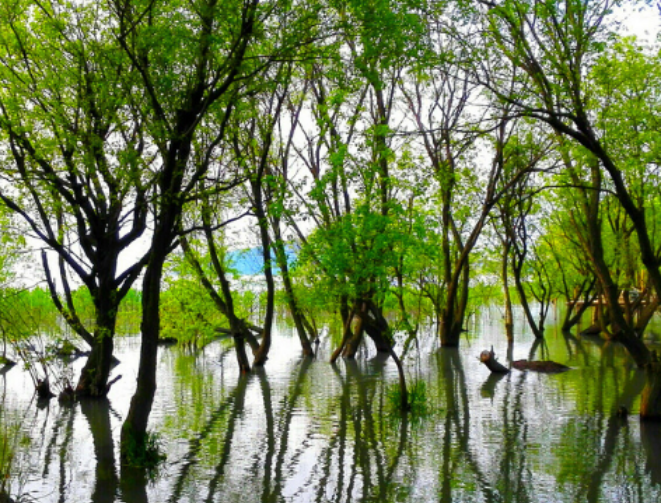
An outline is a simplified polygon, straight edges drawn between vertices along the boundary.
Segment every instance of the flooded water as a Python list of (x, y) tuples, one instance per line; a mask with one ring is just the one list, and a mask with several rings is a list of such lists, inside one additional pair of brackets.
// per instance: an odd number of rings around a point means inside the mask
[[(409, 381), (425, 381), (427, 415), (406, 420), (392, 413), (387, 394), (398, 382), (394, 363), (376, 356), (368, 343), (355, 361), (341, 361), (334, 367), (328, 363), (332, 345), (324, 339), (316, 361), (301, 361), (298, 340), (290, 328), (279, 328), (266, 369), (240, 379), (231, 345), (220, 341), (195, 354), (176, 348), (164, 348), (160, 354), (158, 389), (150, 426), (157, 434), (168, 461), (148, 479), (119, 466), (118, 439), (135, 385), (139, 338), (117, 338), (117, 354), (121, 362), (114, 372), (123, 376), (104, 401), (61, 406), (53, 399), (48, 406), (37, 406), (32, 399), (32, 385), (28, 373), (17, 367), (1, 376), (7, 415), (18, 420), (23, 433), (15, 468), (18, 477), (12, 490), (24, 501), (65, 502), (359, 502), (661, 502), (661, 432), (659, 424), (640, 424), (637, 414), (645, 374), (636, 369), (622, 348), (596, 338), (565, 336), (550, 327), (545, 341), (538, 345), (521, 326), (509, 355), (499, 312), (484, 311), (457, 350), (440, 349), (434, 336), (422, 337), (418, 347), (404, 361)], [(553, 375), (514, 371), (504, 376), (491, 375), (476, 357), (492, 345), (501, 363), (520, 358), (551, 359), (570, 366), (573, 370)], [(622, 404), (632, 413), (625, 420), (615, 417), (614, 410)]]

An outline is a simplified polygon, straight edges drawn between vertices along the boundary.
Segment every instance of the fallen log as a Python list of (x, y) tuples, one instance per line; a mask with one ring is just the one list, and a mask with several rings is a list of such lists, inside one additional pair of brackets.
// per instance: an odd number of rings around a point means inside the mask
[(581, 337), (582, 336), (594, 336), (599, 335), (602, 331), (601, 327), (597, 324), (593, 324), (588, 327), (580, 332)]
[(564, 365), (553, 361), (529, 361), (524, 359), (511, 362), (513, 367), (518, 370), (523, 371), (527, 370), (545, 373), (558, 373), (570, 370), (570, 367)]
[(510, 370), (496, 360), (494, 351), (492, 346), (490, 351), (485, 350), (481, 352), (479, 359), (481, 363), (485, 364), (489, 370), (493, 373), (508, 373)]

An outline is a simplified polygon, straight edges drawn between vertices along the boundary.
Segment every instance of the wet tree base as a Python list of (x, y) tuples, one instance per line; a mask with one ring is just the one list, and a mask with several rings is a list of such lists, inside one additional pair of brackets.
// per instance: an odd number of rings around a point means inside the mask
[(585, 336), (595, 336), (600, 335), (602, 331), (601, 327), (597, 324), (593, 324), (580, 332), (580, 335)]
[(36, 391), (37, 395), (40, 400), (48, 400), (56, 396), (51, 390), (48, 379), (47, 379), (37, 381)]

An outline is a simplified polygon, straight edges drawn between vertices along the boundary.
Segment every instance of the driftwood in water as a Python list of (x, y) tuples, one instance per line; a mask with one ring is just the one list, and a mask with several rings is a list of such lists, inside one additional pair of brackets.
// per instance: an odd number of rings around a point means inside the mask
[(556, 373), (570, 370), (570, 368), (562, 364), (551, 361), (530, 361), (525, 359), (523, 360), (519, 360), (512, 362), (512, 367), (518, 370), (524, 371), (527, 370), (548, 373)]
[(510, 370), (496, 360), (494, 351), (492, 346), (490, 351), (485, 350), (481, 352), (479, 359), (481, 363), (485, 364), (490, 371), (494, 373), (508, 373)]

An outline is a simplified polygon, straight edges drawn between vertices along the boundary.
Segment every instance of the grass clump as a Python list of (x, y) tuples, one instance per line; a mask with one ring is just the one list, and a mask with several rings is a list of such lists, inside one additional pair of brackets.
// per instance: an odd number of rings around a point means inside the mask
[(402, 411), (401, 402), (402, 404), (402, 390), (398, 384), (391, 385), (387, 391), (387, 398), (388, 408), (393, 415), (400, 415), (407, 412), (411, 417), (418, 418), (428, 416), (432, 411), (427, 394), (427, 386), (425, 380), (415, 380), (408, 388), (408, 411)]
[(166, 460), (166, 456), (162, 450), (160, 436), (154, 432), (147, 432), (141, 439), (134, 435), (130, 435), (122, 439), (122, 464), (129, 467), (136, 468), (145, 469), (151, 473), (155, 472), (159, 465)]

